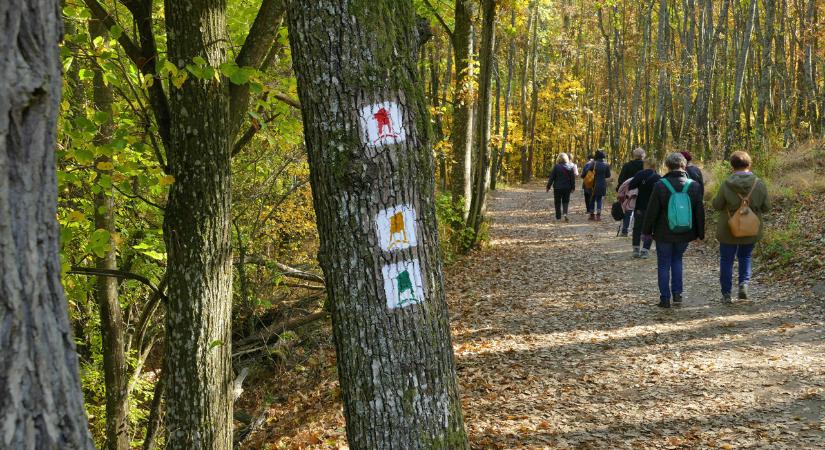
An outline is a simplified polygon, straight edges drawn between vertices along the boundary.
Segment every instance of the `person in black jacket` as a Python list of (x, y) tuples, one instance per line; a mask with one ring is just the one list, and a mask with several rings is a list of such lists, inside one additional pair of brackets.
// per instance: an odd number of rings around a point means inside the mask
[[(581, 174), (582, 178), (586, 179), (588, 171), (594, 170), (595, 176), (595, 183), (592, 188), (588, 208), (590, 215), (588, 220), (597, 221), (601, 221), (601, 213), (603, 206), (603, 199), (606, 195), (608, 181), (611, 177), (611, 169), (609, 164), (605, 162), (606, 154), (601, 150), (597, 150), (594, 156), (595, 160), (585, 165)], [(588, 188), (583, 187), (586, 191)]]
[[(644, 169), (645, 150), (638, 146), (632, 153), (634, 159), (624, 164), (620, 172), (616, 188), (617, 193), (624, 182), (633, 178), (636, 174)], [(626, 237), (628, 233), (629, 226), (635, 211), (631, 210), (625, 212), (621, 230), (621, 236)]]
[[(657, 248), (658, 282), (660, 293), (660, 307), (669, 308), (672, 302), (681, 305), (683, 292), (683, 256), (690, 242), (697, 239), (705, 239), (705, 214), (702, 196), (702, 189), (699, 183), (693, 182), (686, 173), (687, 161), (680, 153), (673, 153), (666, 158), (665, 164), (670, 172), (654, 186), (648, 203), (642, 232), (644, 241), (655, 239)], [(668, 213), (671, 191), (665, 184), (665, 179), (669, 182), (675, 192), (683, 192), (686, 184), (691, 206), (693, 226), (688, 230), (681, 232), (670, 230)]]
[(647, 241), (642, 244), (641, 238), (645, 212), (647, 208), (651, 194), (655, 185), (661, 178), (656, 169), (658, 165), (657, 161), (651, 158), (644, 162), (645, 166), (643, 170), (635, 175), (631, 180), (629, 186), (630, 189), (638, 189), (638, 193), (635, 208), (635, 221), (633, 226), (632, 235), (633, 257), (647, 259), (652, 241)]
[(689, 178), (696, 182), (700, 184), (704, 194), (704, 181), (702, 172), (700, 168), (695, 165), (691, 163), (692, 159), (691, 153), (687, 151), (683, 151), (679, 153), (681, 153), (685, 158), (688, 164), (686, 168), (687, 173)]
[(556, 220), (561, 220), (563, 215), (565, 222), (569, 221), (568, 214), (569, 205), (571, 192), (575, 190), (577, 174), (577, 169), (575, 165), (570, 162), (569, 156), (565, 153), (561, 153), (557, 159), (557, 163), (552, 170), (546, 186), (548, 192), (552, 187), (554, 190), (554, 198), (555, 214)]

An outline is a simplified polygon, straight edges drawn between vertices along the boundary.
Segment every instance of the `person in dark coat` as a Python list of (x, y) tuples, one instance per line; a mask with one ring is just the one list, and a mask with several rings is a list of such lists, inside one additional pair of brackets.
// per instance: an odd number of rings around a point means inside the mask
[[(683, 294), (683, 256), (690, 242), (705, 237), (705, 214), (701, 186), (689, 178), (686, 171), (687, 161), (680, 153), (673, 153), (667, 157), (665, 163), (669, 173), (654, 186), (647, 207), (642, 231), (645, 242), (655, 238), (657, 251), (658, 273), (658, 282), (660, 294), (660, 307), (669, 308), (672, 302), (681, 305)], [(666, 179), (676, 192), (682, 192), (688, 183), (687, 192), (690, 198), (693, 225), (689, 230), (681, 232), (670, 230), (668, 212), (671, 191), (665, 184)]]
[(685, 158), (687, 160), (688, 164), (686, 168), (686, 171), (690, 179), (700, 184), (704, 193), (704, 184), (703, 174), (700, 168), (693, 164), (692, 163), (692, 155), (689, 151), (680, 152)]
[(577, 169), (575, 165), (570, 162), (569, 156), (565, 153), (561, 153), (557, 159), (557, 163), (552, 170), (546, 186), (548, 193), (551, 188), (554, 190), (554, 203), (556, 220), (561, 220), (563, 216), (565, 222), (569, 221), (568, 212), (571, 192), (575, 189), (577, 174)]
[(632, 232), (633, 257), (647, 259), (652, 241), (642, 242), (641, 237), (645, 214), (653, 189), (656, 184), (661, 178), (656, 169), (658, 165), (657, 161), (652, 158), (644, 162), (645, 166), (643, 170), (635, 175), (631, 180), (629, 186), (630, 189), (638, 189), (638, 194), (635, 207), (635, 220)]
[[(731, 155), (730, 162), (733, 172), (722, 184), (713, 202), (713, 208), (721, 212), (717, 225), (716, 235), (720, 245), (720, 280), (723, 303), (731, 304), (733, 268), (735, 258), (739, 261), (738, 288), (738, 299), (745, 300), (749, 298), (748, 289), (752, 268), (752, 253), (756, 244), (763, 236), (765, 223), (763, 215), (771, 210), (771, 203), (766, 184), (751, 172), (752, 159), (748, 153), (738, 150)], [(728, 223), (728, 219), (741, 207), (743, 197), (748, 199), (748, 207), (760, 219), (758, 235), (745, 237), (734, 237)]]
[[(587, 188), (582, 184), (582, 190), (585, 202), (586, 210), (586, 214), (592, 214), (591, 206), (592, 190)], [(592, 155), (588, 155), (588, 159), (587, 163), (585, 163), (584, 167), (587, 167), (588, 165), (593, 163), (594, 159), (594, 155), (590, 154)]]
[[(620, 172), (616, 188), (617, 192), (622, 185), (626, 181), (633, 178), (636, 174), (644, 169), (645, 150), (638, 146), (632, 153), (634, 159), (624, 164)], [(633, 210), (625, 211), (621, 231), (621, 235), (625, 238), (628, 234), (629, 226), (634, 214)]]
[(606, 194), (607, 188), (607, 182), (611, 177), (610, 165), (605, 162), (606, 154), (600, 150), (595, 153), (595, 157), (593, 161), (585, 165), (581, 174), (582, 178), (586, 178), (588, 171), (595, 170), (595, 183), (592, 190), (590, 201), (588, 204), (588, 210), (590, 214), (589, 220), (601, 221), (601, 212), (603, 208), (603, 199)]

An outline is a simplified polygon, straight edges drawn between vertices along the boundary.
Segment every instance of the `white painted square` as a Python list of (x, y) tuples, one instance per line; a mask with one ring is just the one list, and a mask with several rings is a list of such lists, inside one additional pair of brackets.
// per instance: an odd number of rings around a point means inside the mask
[(399, 106), (396, 102), (388, 101), (362, 107), (360, 111), (360, 118), (362, 142), (369, 147), (379, 147), (403, 142), (406, 138), (402, 112)]
[(418, 258), (413, 260), (385, 265), (382, 269), (386, 299), (388, 308), (391, 309), (401, 308), (423, 302), (424, 300), (424, 292), (420, 267)]
[(380, 246), (384, 251), (394, 251), (416, 246), (417, 244), (416, 227), (416, 210), (408, 205), (398, 205), (381, 211), (376, 216), (375, 222)]

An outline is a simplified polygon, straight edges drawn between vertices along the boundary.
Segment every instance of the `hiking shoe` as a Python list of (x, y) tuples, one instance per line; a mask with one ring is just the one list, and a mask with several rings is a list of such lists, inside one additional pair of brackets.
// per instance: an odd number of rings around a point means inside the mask
[(658, 307), (665, 308), (669, 308), (671, 307), (671, 303), (670, 299), (664, 300), (663, 298), (657, 305)]
[(748, 287), (749, 286), (745, 283), (739, 285), (738, 295), (738, 299), (745, 300), (749, 299)]
[(601, 217), (601, 213), (597, 213), (596, 216), (595, 220), (597, 221), (601, 221), (602, 220)]
[(672, 300), (675, 305), (679, 306), (682, 304), (683, 300), (682, 294), (675, 294), (674, 292), (673, 297), (673, 299)]
[(566, 215), (564, 215), (563, 219), (565, 222), (569, 222), (569, 217)]
[(650, 256), (649, 250), (645, 249), (644, 249), (640, 251), (640, 256), (638, 256), (642, 259), (648, 259)]
[(628, 237), (628, 232), (623, 232), (619, 235), (622, 237)]
[(722, 297), (722, 304), (728, 305), (732, 304), (731, 295), (729, 294), (723, 294)]
[(635, 258), (640, 258), (641, 254), (640, 253), (640, 248), (638, 247), (634, 247), (632, 257)]
[(595, 221), (596, 219), (596, 218), (595, 214), (591, 213), (590, 214), (588, 220), (591, 221)]

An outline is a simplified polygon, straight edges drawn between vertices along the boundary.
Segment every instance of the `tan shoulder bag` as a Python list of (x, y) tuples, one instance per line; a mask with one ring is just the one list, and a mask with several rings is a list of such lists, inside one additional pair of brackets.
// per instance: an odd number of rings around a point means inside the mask
[(759, 217), (749, 206), (752, 195), (759, 181), (757, 177), (749, 193), (744, 197), (737, 193), (740, 199), (740, 206), (733, 214), (728, 210), (729, 216), (728, 223), (732, 236), (737, 238), (758, 236), (760, 230), (761, 222)]

